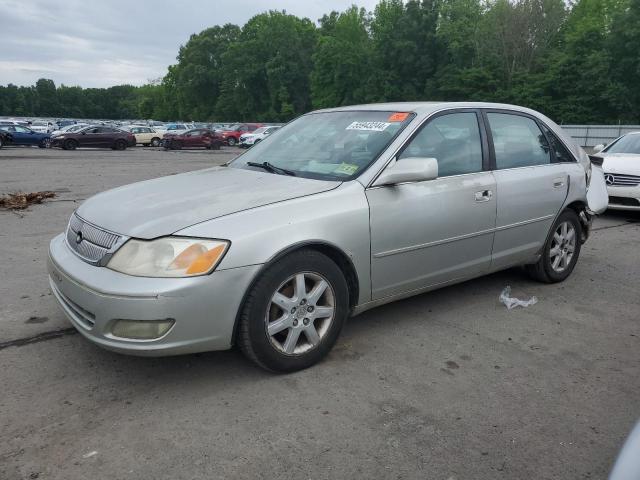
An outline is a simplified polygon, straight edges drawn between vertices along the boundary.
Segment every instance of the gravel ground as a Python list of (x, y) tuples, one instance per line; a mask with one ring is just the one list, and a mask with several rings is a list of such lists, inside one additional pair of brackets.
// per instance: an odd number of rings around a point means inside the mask
[[(605, 478), (621, 445), (640, 413), (640, 249), (640, 214), (612, 213), (598, 218), (573, 275), (561, 285), (542, 285), (531, 281), (517, 268), (378, 308), (350, 320), (330, 357), (312, 369), (278, 377), (255, 368), (235, 350), (161, 359), (127, 357), (101, 350), (73, 332), (49, 293), (45, 265), (48, 240), (64, 229), (70, 213), (89, 195), (121, 184), (225, 163), (239, 150), (167, 152), (139, 147), (122, 152), (79, 150), (72, 152), (23, 148), (0, 149), (0, 192), (55, 190), (57, 198), (19, 213), (0, 211), (0, 432), (0, 479), (136, 479), (289, 478), (552, 479)], [(498, 302), (499, 292), (510, 284), (516, 297), (537, 295), (539, 304), (510, 312)]]

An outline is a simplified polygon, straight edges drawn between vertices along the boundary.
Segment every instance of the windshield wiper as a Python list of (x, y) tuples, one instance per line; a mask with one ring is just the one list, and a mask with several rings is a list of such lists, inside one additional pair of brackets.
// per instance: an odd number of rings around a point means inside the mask
[(247, 162), (246, 164), (250, 166), (257, 167), (261, 168), (271, 173), (282, 174), (292, 176), (296, 176), (296, 173), (290, 170), (284, 169), (276, 166), (266, 161), (261, 163), (253, 162)]

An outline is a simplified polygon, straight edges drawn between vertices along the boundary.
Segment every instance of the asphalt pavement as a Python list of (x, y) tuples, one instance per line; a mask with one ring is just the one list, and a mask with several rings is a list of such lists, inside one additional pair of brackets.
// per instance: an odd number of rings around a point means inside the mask
[[(168, 152), (140, 147), (122, 152), (82, 149), (73, 151), (8, 148), (0, 150), (0, 193), (54, 190), (57, 197), (21, 212), (0, 211), (0, 479), (195, 479), (234, 478), (499, 479), (605, 479), (623, 441), (640, 414), (640, 214), (608, 213), (599, 217), (572, 276), (562, 284), (544, 285), (530, 280), (516, 268), (381, 307), (349, 320), (329, 358), (311, 369), (288, 375), (273, 375), (255, 367), (234, 350), (160, 359), (130, 357), (104, 351), (75, 334), (49, 292), (45, 262), (49, 240), (64, 229), (72, 211), (91, 194), (136, 181), (203, 168), (231, 160), (240, 150)], [(497, 298), (507, 284), (517, 298), (539, 297), (536, 305), (508, 311)]]

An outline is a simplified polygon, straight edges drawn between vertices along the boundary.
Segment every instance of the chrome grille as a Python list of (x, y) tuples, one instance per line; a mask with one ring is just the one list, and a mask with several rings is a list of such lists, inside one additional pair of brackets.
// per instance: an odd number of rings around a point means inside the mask
[(119, 235), (103, 230), (85, 221), (74, 213), (71, 218), (68, 227), (66, 235), (68, 245), (73, 251), (86, 261), (90, 263), (99, 263), (121, 238)]
[(640, 183), (640, 176), (619, 174), (615, 173), (604, 173), (605, 179), (608, 186), (638, 186)]

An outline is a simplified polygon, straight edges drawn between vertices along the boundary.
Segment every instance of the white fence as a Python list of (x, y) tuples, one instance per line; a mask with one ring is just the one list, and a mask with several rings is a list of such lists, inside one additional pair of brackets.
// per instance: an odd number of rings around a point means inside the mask
[(599, 144), (607, 144), (624, 134), (634, 131), (640, 131), (640, 125), (562, 125), (562, 127), (581, 147), (592, 147)]

